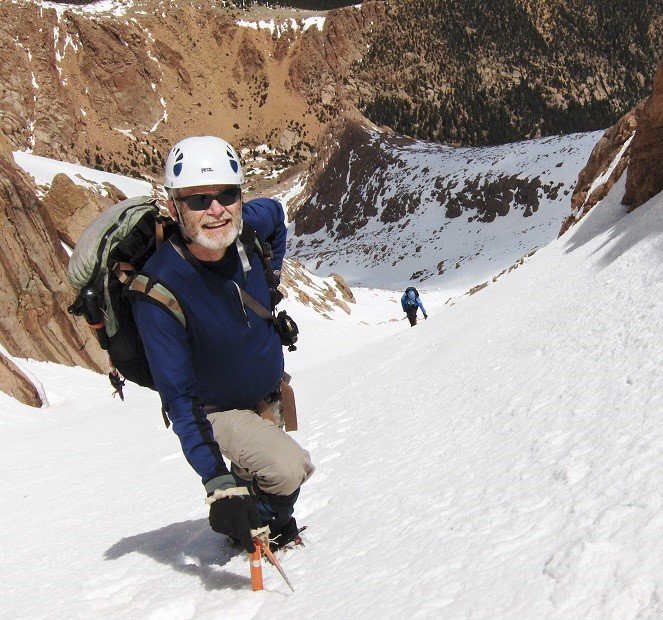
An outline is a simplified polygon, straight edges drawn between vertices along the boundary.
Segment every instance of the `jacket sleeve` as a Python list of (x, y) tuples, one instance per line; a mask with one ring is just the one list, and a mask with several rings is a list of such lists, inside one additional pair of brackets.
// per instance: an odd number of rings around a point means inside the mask
[(423, 314), (427, 314), (423, 304), (420, 298), (418, 297), (417, 296), (416, 302), (418, 306), (421, 310)]
[(269, 242), (273, 251), (272, 265), (275, 270), (281, 270), (286, 248), (287, 230), (285, 224), (285, 218), (283, 208), (280, 202), (266, 198), (259, 198), (247, 202), (243, 206), (243, 217), (245, 222), (255, 230), (261, 240)]
[(132, 304), (134, 317), (141, 337), (152, 374), (164, 408), (180, 441), (184, 455), (189, 463), (200, 476), (204, 484), (215, 478), (229, 473), (213, 434), (211, 425), (200, 403), (196, 402), (194, 391), (195, 375), (191, 360), (188, 335), (184, 328), (174, 317), (161, 307), (143, 300), (137, 299)]
[(405, 302), (407, 297), (406, 294), (403, 294), (401, 298), (401, 305), (404, 312), (407, 310)]

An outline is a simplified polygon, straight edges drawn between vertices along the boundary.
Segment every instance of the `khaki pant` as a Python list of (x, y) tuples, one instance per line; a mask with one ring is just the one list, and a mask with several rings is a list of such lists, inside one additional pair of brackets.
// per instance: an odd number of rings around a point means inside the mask
[(269, 494), (288, 496), (295, 492), (311, 475), (315, 469), (311, 462), (309, 453), (283, 431), (251, 410), (229, 410), (209, 413), (208, 417), (213, 429), (213, 433), (223, 455), (232, 462), (234, 472), (248, 481), (255, 477), (259, 488)]

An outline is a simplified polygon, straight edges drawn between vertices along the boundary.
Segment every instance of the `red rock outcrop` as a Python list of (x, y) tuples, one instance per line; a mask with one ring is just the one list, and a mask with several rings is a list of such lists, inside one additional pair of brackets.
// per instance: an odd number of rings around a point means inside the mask
[(72, 365), (78, 365), (99, 370), (105, 367), (105, 357), (87, 329), (78, 319), (67, 313), (66, 308), (73, 300), (74, 292), (67, 280), (66, 269), (68, 258), (60, 242), (55, 226), (24, 175), (5, 154), (0, 153), (0, 340), (11, 355)]
[[(614, 126), (608, 128), (594, 148), (586, 165), (581, 171), (571, 199), (572, 214), (564, 220), (559, 235), (564, 234), (572, 225), (583, 217), (599, 202), (604, 198), (617, 180), (621, 177), (629, 162), (632, 144), (624, 149), (626, 142), (633, 137), (637, 124), (637, 120), (641, 106), (625, 114)], [(595, 181), (608, 170), (618, 156), (621, 157), (607, 178), (601, 183), (594, 186)]]
[[(626, 189), (622, 201), (631, 211), (639, 206), (663, 190), (663, 59), (658, 67), (651, 95), (634, 109), (622, 117), (620, 121), (606, 131), (593, 150), (587, 164), (579, 175), (578, 182), (572, 196), (573, 214), (564, 221), (559, 234), (564, 234), (574, 223), (578, 221), (606, 196), (614, 184), (626, 170)], [(608, 170), (612, 164), (616, 164), (608, 176), (599, 184), (595, 185), (596, 180)], [(630, 138), (630, 145), (623, 147)]]
[(54, 177), (50, 188), (43, 200), (43, 207), (49, 212), (61, 240), (69, 246), (73, 248), (82, 233), (90, 222), (104, 209), (127, 197), (116, 187), (108, 198), (75, 184), (66, 174), (59, 173)]
[(36, 407), (41, 407), (43, 403), (38, 390), (26, 375), (9, 359), (0, 352), (0, 387), (4, 392), (23, 403), (29, 406)]
[(646, 100), (638, 119), (638, 127), (631, 146), (631, 154), (626, 183), (626, 190), (622, 201), (633, 210), (663, 190), (663, 59), (658, 67), (651, 96)]

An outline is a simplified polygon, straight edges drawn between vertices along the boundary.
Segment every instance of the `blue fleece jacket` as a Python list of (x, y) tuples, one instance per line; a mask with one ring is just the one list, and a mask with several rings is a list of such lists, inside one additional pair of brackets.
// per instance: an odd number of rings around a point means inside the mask
[(422, 314), (426, 315), (426, 311), (420, 298), (417, 296), (413, 299), (409, 298), (407, 292), (402, 295), (401, 299), (401, 303), (403, 311), (405, 312), (409, 309), (416, 307), (421, 308)]
[[(236, 247), (231, 245), (222, 261), (214, 266), (195, 265), (183, 259), (170, 242), (166, 244), (147, 261), (143, 271), (157, 278), (175, 293), (183, 308), (188, 324), (187, 330), (163, 308), (140, 298), (133, 303), (133, 311), (157, 389), (187, 460), (205, 483), (228, 472), (206, 416), (200, 405), (210, 404), (222, 409), (251, 408), (278, 386), (284, 370), (284, 360), (280, 339), (272, 324), (242, 305), (238, 290), (239, 286), (265, 307), (270, 308), (269, 292), (260, 256), (255, 251), (250, 258), (251, 269), (245, 281)], [(280, 271), (285, 251), (286, 233), (283, 210), (279, 202), (264, 198), (250, 201), (243, 205), (243, 226), (255, 230), (260, 239), (271, 243), (273, 250), (273, 268)]]

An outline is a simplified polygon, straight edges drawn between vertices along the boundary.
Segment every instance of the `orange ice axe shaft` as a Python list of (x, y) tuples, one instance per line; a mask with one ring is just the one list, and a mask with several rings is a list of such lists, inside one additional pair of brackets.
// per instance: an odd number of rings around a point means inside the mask
[[(255, 551), (249, 554), (250, 568), (252, 587), (253, 591), (258, 591), (263, 590), (262, 561), (261, 563), (261, 546), (255, 543)], [(254, 542), (258, 540), (254, 538)]]
[(294, 589), (291, 583), (285, 573), (280, 563), (276, 557), (269, 548), (269, 545), (264, 543), (260, 538), (254, 537), (253, 541), (256, 547), (256, 553), (260, 554), (261, 550), (266, 555), (269, 560), (275, 567), (288, 585), (294, 594)]

